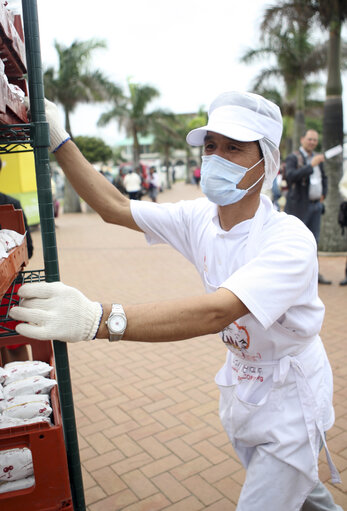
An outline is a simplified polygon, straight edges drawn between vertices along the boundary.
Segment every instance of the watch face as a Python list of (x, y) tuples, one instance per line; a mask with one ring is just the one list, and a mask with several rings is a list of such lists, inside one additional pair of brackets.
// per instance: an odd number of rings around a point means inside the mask
[(113, 315), (109, 318), (108, 322), (108, 326), (111, 331), (116, 333), (120, 333), (124, 331), (126, 327), (126, 322), (125, 318), (121, 315)]

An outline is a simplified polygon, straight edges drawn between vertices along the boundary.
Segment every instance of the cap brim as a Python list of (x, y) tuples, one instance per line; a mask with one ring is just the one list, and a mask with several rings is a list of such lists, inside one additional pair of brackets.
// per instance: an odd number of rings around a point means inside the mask
[(257, 132), (244, 127), (237, 124), (233, 124), (229, 123), (223, 127), (219, 122), (218, 127), (211, 124), (197, 128), (191, 131), (187, 134), (186, 139), (187, 143), (192, 146), (202, 146), (208, 131), (220, 134), (232, 139), (243, 142), (247, 142), (256, 141), (264, 138), (264, 135)]

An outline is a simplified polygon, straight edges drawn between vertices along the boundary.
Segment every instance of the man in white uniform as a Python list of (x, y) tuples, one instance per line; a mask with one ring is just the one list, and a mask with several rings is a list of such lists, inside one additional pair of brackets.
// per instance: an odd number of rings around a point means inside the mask
[(24, 302), (10, 312), (14, 319), (28, 322), (17, 326), (18, 332), (29, 337), (73, 342), (107, 337), (112, 341), (170, 342), (218, 332), (227, 349), (226, 362), (215, 378), (221, 392), (220, 417), (226, 431), (247, 472), (237, 511), (283, 511), (340, 510), (318, 477), (318, 452), (325, 445), (334, 483), (340, 480), (326, 446), (324, 433), (334, 422), (331, 369), (319, 334), (324, 314), (324, 307), (317, 294), (317, 247), (313, 235), (297, 218), (275, 211), (266, 196), (259, 194), (263, 184), (269, 188), (277, 174), (280, 160), (278, 149), (282, 132), (282, 118), (278, 107), (260, 96), (248, 93), (230, 92), (219, 95), (210, 107), (208, 125), (189, 132), (187, 138), (188, 144), (205, 146), (201, 171), (201, 186), (206, 198), (170, 204), (130, 201), (93, 170), (61, 127), (55, 106), (47, 102), (46, 111), (50, 126), (52, 148), (60, 165), (81, 197), (108, 222), (144, 232), (149, 243), (169, 243), (195, 265), (205, 285), (206, 294), (178, 300), (140, 305), (100, 304), (89, 300), (77, 290), (60, 283), (40, 283), (23, 285), (20, 292)]

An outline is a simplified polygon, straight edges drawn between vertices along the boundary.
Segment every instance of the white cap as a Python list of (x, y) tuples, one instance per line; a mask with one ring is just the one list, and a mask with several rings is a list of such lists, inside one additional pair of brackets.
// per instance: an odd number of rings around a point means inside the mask
[(208, 115), (209, 116), (207, 125), (193, 130), (189, 132), (186, 138), (189, 145), (196, 146), (202, 146), (208, 130), (236, 140), (245, 142), (256, 141), (265, 138), (277, 147), (279, 147), (283, 126), (281, 113), (279, 107), (270, 101), (257, 94), (245, 92), (232, 91), (223, 93), (216, 98), (212, 103), (209, 110)]

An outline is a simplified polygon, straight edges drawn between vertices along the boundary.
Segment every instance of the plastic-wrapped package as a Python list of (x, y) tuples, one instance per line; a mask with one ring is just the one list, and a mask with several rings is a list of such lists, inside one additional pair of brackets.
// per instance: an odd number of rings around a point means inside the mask
[(26, 478), (27, 477), (33, 475), (33, 469), (32, 454), (29, 448), (15, 448), (14, 449), (0, 450), (0, 482), (9, 481), (14, 481)]
[(2, 411), (4, 406), (6, 402), (5, 396), (4, 394), (2, 385), (0, 383), (0, 412)]
[(40, 395), (42, 394), (21, 394), (23, 395), (14, 396), (5, 401), (5, 406), (10, 405), (18, 405), (23, 404), (29, 402), (40, 402), (44, 404), (49, 406), (50, 404), (50, 399), (48, 395), (46, 394)]
[(35, 477), (33, 476), (29, 476), (29, 477), (15, 481), (11, 481), (0, 483), (0, 493), (4, 493), (11, 492), (24, 489), (29, 488), (35, 484)]
[(0, 381), (5, 386), (15, 381), (32, 376), (38, 375), (46, 377), (49, 376), (52, 366), (42, 361), (26, 361), (19, 363), (10, 363), (5, 365), (2, 371), (0, 370)]
[(38, 375), (36, 376), (32, 376), (15, 381), (3, 387), (4, 395), (7, 400), (12, 397), (25, 394), (49, 394), (50, 390), (57, 384), (56, 380), (43, 377), (43, 376)]
[(5, 235), (6, 236), (10, 238), (13, 242), (15, 247), (16, 246), (20, 246), (22, 243), (25, 236), (25, 234), (21, 234), (13, 230), (7, 229), (1, 229), (0, 232), (0, 238)]
[(14, 241), (13, 237), (9, 236), (4, 230), (0, 230), (0, 240), (5, 248), (7, 252), (13, 248), (14, 248), (17, 246), (15, 241)]
[(4, 243), (0, 242), (0, 259), (5, 258), (9, 257), (8, 256)]
[(52, 414), (52, 409), (47, 401), (29, 401), (19, 404), (11, 404), (7, 402), (2, 412), (2, 417), (4, 418), (8, 417), (12, 418), (27, 419), (31, 419), (41, 417), (48, 417)]

